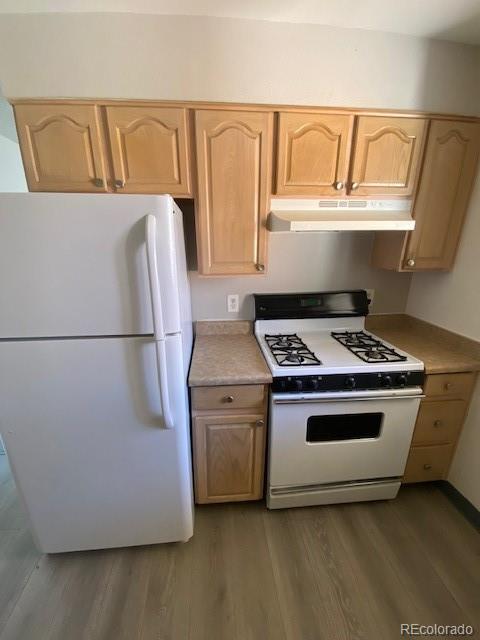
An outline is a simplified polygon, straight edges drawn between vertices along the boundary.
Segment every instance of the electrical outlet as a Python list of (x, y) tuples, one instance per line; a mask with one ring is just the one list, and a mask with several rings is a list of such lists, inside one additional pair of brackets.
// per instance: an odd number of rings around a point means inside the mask
[(237, 313), (239, 310), (239, 295), (237, 294), (228, 294), (227, 297), (227, 311), (230, 313)]
[(369, 301), (369, 306), (371, 306), (374, 300), (375, 294), (375, 290), (373, 289), (366, 289), (368, 301)]

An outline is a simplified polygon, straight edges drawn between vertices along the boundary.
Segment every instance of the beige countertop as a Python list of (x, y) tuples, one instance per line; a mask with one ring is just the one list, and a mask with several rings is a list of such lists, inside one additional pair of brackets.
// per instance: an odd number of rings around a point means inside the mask
[[(189, 385), (193, 387), (238, 384), (269, 384), (273, 379), (254, 336), (251, 331), (251, 324), (247, 322), (221, 321), (223, 322), (198, 322), (196, 329), (196, 336), (189, 377)], [(480, 371), (480, 343), (405, 314), (388, 314), (367, 316), (366, 329), (423, 361), (427, 374)]]
[(480, 343), (404, 314), (393, 314), (381, 316), (368, 316), (366, 323), (366, 329), (424, 362), (426, 374), (476, 371), (480, 370)]
[[(221, 323), (207, 322), (197, 324), (196, 336), (189, 376), (189, 386), (193, 387), (238, 384), (269, 384), (272, 380), (271, 374), (249, 325), (246, 333), (246, 323), (225, 322)], [(237, 325), (237, 334), (233, 325)]]

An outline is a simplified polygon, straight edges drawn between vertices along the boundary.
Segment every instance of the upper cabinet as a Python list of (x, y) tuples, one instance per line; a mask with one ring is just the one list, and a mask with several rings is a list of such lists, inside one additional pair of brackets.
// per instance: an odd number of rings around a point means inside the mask
[[(377, 199), (402, 198), (412, 200), (415, 229), (410, 232), (377, 232), (371, 262), (376, 267), (400, 271), (444, 270), (452, 267), (474, 179), (480, 147), (480, 119), (464, 117), (435, 116), (340, 109), (276, 108), (188, 103), (60, 100), (19, 100), (14, 105), (20, 148), (30, 191), (72, 192), (167, 193), (179, 197), (195, 197), (199, 273), (203, 275), (239, 275), (264, 273), (267, 265), (267, 220), (272, 192), (278, 197)], [(272, 164), (276, 173), (272, 181)]]
[(480, 144), (480, 125), (466, 122), (432, 121), (420, 185), (414, 207), (413, 215), (416, 222), (415, 230), (409, 235), (404, 258), (406, 268), (427, 269), (448, 269), (452, 267), (469, 199), (475, 176)]
[(337, 196), (345, 193), (348, 176), (349, 156), (354, 117), (347, 115), (337, 115), (322, 113), (309, 113), (281, 112), (278, 117), (276, 195), (306, 195)]
[(418, 118), (359, 116), (357, 123), (348, 189), (353, 195), (364, 196), (412, 196), (419, 170), (426, 128), (427, 120)]
[(198, 194), (196, 210), (198, 251), (200, 273), (218, 275), (255, 274), (264, 272), (266, 259), (266, 217), (268, 212), (271, 177), (273, 113), (265, 112), (218, 110), (197, 110), (195, 114), (196, 152), (198, 175)]
[(415, 229), (407, 234), (395, 233), (390, 235), (385, 233), (377, 234), (372, 257), (373, 266), (397, 270), (446, 270), (452, 267), (475, 176), (480, 147), (480, 123), (440, 120), (433, 120), (431, 123), (419, 186), (414, 204), (413, 214), (416, 224)]
[(412, 196), (418, 174), (427, 121), (422, 118), (414, 118), (382, 116), (357, 116), (316, 112), (312, 113), (280, 112), (278, 121), (276, 195), (316, 196)]
[(52, 191), (101, 192), (107, 190), (107, 175), (100, 119), (99, 107), (91, 105), (57, 104), (19, 104), (14, 108), (19, 139), (29, 191)]
[(106, 106), (106, 111), (110, 140), (113, 165), (113, 185), (117, 191), (128, 193), (167, 193), (186, 196), (191, 194), (190, 174), (188, 158), (189, 154), (188, 118), (187, 109), (145, 106), (115, 106)]

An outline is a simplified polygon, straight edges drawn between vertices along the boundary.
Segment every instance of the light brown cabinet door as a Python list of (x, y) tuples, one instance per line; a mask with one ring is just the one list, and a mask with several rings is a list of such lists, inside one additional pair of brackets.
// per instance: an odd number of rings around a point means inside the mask
[(348, 166), (354, 117), (346, 115), (339, 115), (320, 113), (299, 113), (283, 112), (279, 114), (277, 142), (277, 162), (276, 195), (315, 195), (338, 196), (344, 195), (348, 174)]
[(101, 192), (107, 190), (107, 179), (101, 127), (98, 107), (91, 105), (53, 104), (37, 104), (25, 105), (19, 104), (14, 107), (17, 129), (29, 191), (86, 192)]
[(106, 107), (114, 172), (114, 185), (117, 191), (128, 193), (167, 193), (186, 196), (191, 195), (189, 163), (189, 144), (187, 110), (182, 108), (119, 106)]
[(260, 499), (263, 494), (264, 461), (265, 449), (265, 419), (263, 414), (254, 415), (198, 416), (192, 419), (196, 503), (254, 500)]
[(368, 196), (373, 195), (396, 196), (409, 196), (413, 193), (419, 168), (427, 123), (427, 119), (366, 116), (359, 116), (357, 122), (350, 181), (348, 188), (350, 195)]
[(271, 174), (272, 136), (273, 113), (236, 111), (198, 110), (195, 114), (198, 176), (198, 194), (196, 211), (199, 270), (200, 274), (235, 275), (262, 273), (265, 269), (266, 251), (266, 217), (268, 212)]
[(450, 269), (453, 265), (464, 219), (475, 177), (480, 145), (480, 125), (475, 123), (433, 120), (431, 124), (421, 178), (413, 213), (416, 223), (415, 230), (409, 234), (403, 265), (404, 269)]

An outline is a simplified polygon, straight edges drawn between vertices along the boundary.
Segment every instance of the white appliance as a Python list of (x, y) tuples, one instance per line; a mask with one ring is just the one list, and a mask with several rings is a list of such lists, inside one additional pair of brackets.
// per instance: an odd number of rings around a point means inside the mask
[(189, 540), (193, 533), (193, 507), (187, 388), (186, 382), (192, 347), (192, 325), (181, 212), (170, 196), (62, 194), (0, 194), (0, 429), (18, 490), (27, 510), (38, 547), (47, 553)]
[(345, 231), (362, 230), (366, 231), (385, 230), (397, 231), (414, 230), (415, 224), (411, 214), (412, 201), (408, 199), (386, 200), (336, 199), (302, 199), (272, 198), (268, 224), (270, 231), (279, 232)]
[(343, 291), (302, 294), (255, 295), (255, 334), (273, 376), (269, 416), (269, 455), (267, 477), (267, 507), (274, 508), (391, 498), (397, 495), (405, 467), (422, 393), (424, 366), (422, 362), (364, 330), (365, 315), (369, 312), (366, 291)]

